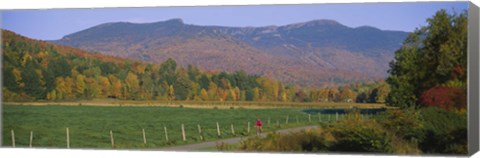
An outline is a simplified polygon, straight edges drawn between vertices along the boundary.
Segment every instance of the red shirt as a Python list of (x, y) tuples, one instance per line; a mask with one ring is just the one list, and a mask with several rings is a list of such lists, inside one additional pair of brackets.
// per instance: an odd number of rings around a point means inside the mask
[(256, 126), (262, 126), (262, 122), (259, 120), (256, 121)]

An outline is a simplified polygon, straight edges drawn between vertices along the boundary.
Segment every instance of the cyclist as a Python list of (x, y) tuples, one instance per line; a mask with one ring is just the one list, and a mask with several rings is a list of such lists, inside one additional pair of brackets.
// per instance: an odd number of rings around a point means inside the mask
[(257, 119), (255, 126), (256, 126), (257, 130), (257, 136), (261, 134), (262, 130), (262, 127), (263, 125), (260, 119)]

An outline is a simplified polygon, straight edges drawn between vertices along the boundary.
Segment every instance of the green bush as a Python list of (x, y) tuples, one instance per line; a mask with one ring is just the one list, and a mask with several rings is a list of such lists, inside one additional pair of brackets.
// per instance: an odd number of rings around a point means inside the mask
[(273, 133), (269, 134), (266, 138), (257, 138), (259, 137), (250, 138), (246, 140), (241, 142), (239, 149), (246, 151), (272, 151), (295, 152), (308, 152), (327, 151), (327, 146), (328, 141), (326, 139), (330, 137), (325, 136), (323, 132), (319, 130), (310, 130), (308, 131), (304, 131), (287, 134), (283, 134)]
[(462, 128), (466, 128), (467, 126), (467, 116), (465, 112), (458, 112), (452, 111), (454, 112), (449, 112), (439, 108), (434, 107), (430, 107), (428, 108), (423, 108), (420, 110), (422, 118), (423, 121), (427, 130), (431, 130), (437, 133), (441, 133), (443, 132), (447, 133), (452, 130)]
[(348, 119), (343, 120), (333, 125), (328, 129), (332, 134), (335, 139), (334, 143), (328, 148), (332, 151), (349, 152), (379, 152), (388, 153), (392, 152), (391, 147), (391, 138), (386, 131), (377, 121), (373, 120), (368, 120), (362, 119), (358, 113), (354, 113), (349, 115)]
[(422, 120), (425, 126), (425, 138), (419, 142), (419, 147), (423, 152), (430, 153), (455, 154), (467, 154), (467, 116), (465, 112), (449, 112), (439, 108), (433, 107), (428, 108), (424, 108), (420, 110), (422, 115)]
[(390, 132), (401, 138), (411, 142), (417, 142), (424, 139), (425, 133), (425, 127), (421, 117), (420, 112), (413, 109), (406, 109), (402, 110), (389, 110), (382, 113), (377, 117), (378, 122), (386, 129)]

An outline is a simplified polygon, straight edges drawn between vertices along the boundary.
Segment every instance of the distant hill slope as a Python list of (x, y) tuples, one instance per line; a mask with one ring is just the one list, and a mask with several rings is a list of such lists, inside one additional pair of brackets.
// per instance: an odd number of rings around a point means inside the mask
[(385, 31), (367, 26), (351, 28), (332, 20), (318, 20), (282, 26), (252, 27), (237, 27), (201, 26), (186, 24), (179, 18), (165, 21), (153, 23), (140, 24), (121, 22), (103, 24), (65, 36), (61, 39), (52, 42), (121, 57), (152, 62), (162, 62), (169, 58), (173, 59), (183, 66), (190, 65), (197, 66), (205, 70), (220, 71), (232, 71), (243, 69), (248, 73), (266, 76), (286, 82), (297, 83), (305, 85), (318, 85), (325, 82), (344, 82), (385, 78), (388, 64), (393, 58), (394, 51), (399, 48), (408, 33), (399, 31)]

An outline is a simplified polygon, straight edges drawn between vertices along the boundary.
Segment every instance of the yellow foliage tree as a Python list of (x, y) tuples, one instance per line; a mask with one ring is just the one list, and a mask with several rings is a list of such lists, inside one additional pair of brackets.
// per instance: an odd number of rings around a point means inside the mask
[(80, 96), (82, 96), (84, 94), (85, 86), (86, 86), (85, 83), (85, 76), (84, 76), (80, 74), (76, 76), (75, 87), (75, 93)]
[(236, 97), (235, 101), (241, 100), (242, 96), (243, 97), (241, 92), (239, 88), (240, 87), (235, 87), (234, 89), (235, 95), (236, 93), (235, 99)]
[(99, 77), (99, 80), (102, 93), (102, 96), (107, 96), (111, 95), (110, 91), (111, 87), (111, 84), (108, 78), (103, 76)]
[(86, 78), (85, 82), (87, 86), (87, 91), (89, 92), (89, 96), (93, 98), (99, 98), (101, 95), (101, 88), (100, 88), (98, 83), (96, 79), (94, 78)]
[(214, 83), (212, 82), (209, 83), (208, 94), (210, 99), (212, 100), (216, 100), (218, 98), (217, 95), (218, 86)]
[(237, 94), (234, 89), (230, 89), (230, 95), (233, 101), (237, 101)]
[(64, 99), (64, 95), (66, 94), (66, 88), (65, 81), (63, 77), (57, 77), (55, 81), (56, 85), (55, 91), (56, 89), (57, 97), (55, 97), (59, 100)]
[(21, 71), (16, 68), (15, 67), (12, 71), (13, 74), (15, 78), (15, 80), (17, 84), (21, 88), (25, 87), (25, 85), (22, 81), (22, 78)]
[(139, 87), (139, 81), (137, 75), (133, 74), (134, 73), (129, 72), (127, 76), (125, 81), (127, 85), (127, 91), (131, 92), (130, 93), (130, 96), (135, 97), (136, 97)]
[(113, 75), (108, 75), (108, 77), (111, 84), (112, 82), (111, 91), (111, 95), (112, 95), (117, 98), (119, 98), (121, 96), (122, 84), (120, 80), (116, 77)]
[(74, 82), (72, 78), (67, 76), (65, 79), (65, 95), (67, 96), (64, 96), (69, 98), (67, 99), (72, 99), (73, 97), (73, 92)]
[(260, 89), (257, 87), (256, 86), (253, 90), (253, 101), (259, 101), (260, 99)]
[(172, 102), (175, 98), (175, 94), (173, 85), (170, 85), (168, 91), (168, 98), (169, 102)]
[(272, 87), (273, 99), (272, 97), (273, 101), (277, 101), (279, 97), (279, 86), (280, 86), (278, 82), (274, 81), (272, 83)]
[(210, 100), (209, 99), (209, 98), (208, 94), (206, 90), (202, 88), (200, 94), (200, 98), (204, 101)]
[(288, 100), (287, 92), (285, 91), (283, 91), (282, 94), (282, 100), (283, 102), (287, 102)]

